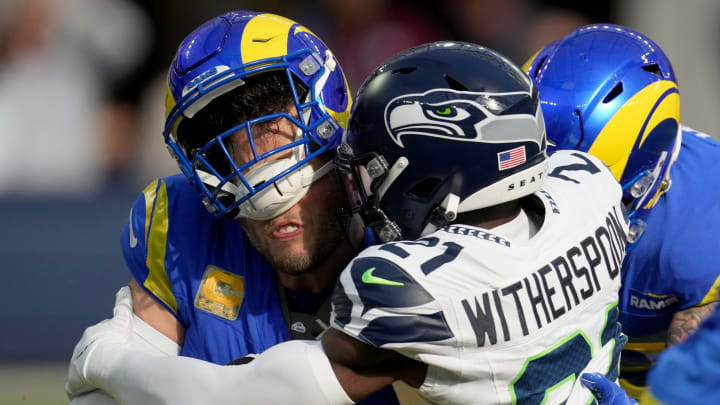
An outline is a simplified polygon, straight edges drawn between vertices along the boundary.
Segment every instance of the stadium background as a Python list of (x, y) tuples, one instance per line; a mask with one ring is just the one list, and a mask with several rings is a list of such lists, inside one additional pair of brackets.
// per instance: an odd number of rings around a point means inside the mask
[(621, 23), (648, 35), (661, 45), (672, 61), (681, 87), (683, 123), (717, 137), (720, 132), (719, 87), (717, 78), (720, 1), (641, 0), (596, 2), (590, 6), (562, 0), (447, 0), (442, 2), (389, 0), (240, 1), (144, 0), (0, 0), (0, 232), (0, 269), (3, 282), (0, 305), (0, 404), (68, 404), (62, 387), (71, 350), (84, 328), (110, 315), (115, 291), (129, 279), (120, 251), (119, 234), (138, 191), (154, 178), (176, 172), (161, 140), (163, 77), (177, 45), (196, 25), (229, 9), (260, 9), (299, 20), (321, 36), (337, 54), (355, 91), (366, 74), (388, 56), (408, 46), (441, 38), (471, 41), (496, 49), (520, 64), (541, 46), (583, 24), (598, 22)]

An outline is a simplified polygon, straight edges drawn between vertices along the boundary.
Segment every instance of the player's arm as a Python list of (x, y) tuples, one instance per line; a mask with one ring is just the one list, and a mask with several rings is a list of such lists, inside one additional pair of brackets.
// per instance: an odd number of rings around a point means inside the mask
[(686, 340), (688, 336), (692, 334), (709, 315), (713, 312), (717, 305), (717, 302), (703, 305), (692, 307), (674, 314), (666, 336), (666, 345), (669, 347), (682, 342)]
[(130, 290), (124, 287), (118, 292), (113, 317), (87, 329), (73, 353), (67, 390), (71, 397), (80, 397), (86, 387), (102, 390), (114, 398), (118, 404), (195, 404), (199, 403), (230, 404), (302, 403), (313, 404), (343, 404), (352, 403), (338, 382), (319, 341), (292, 341), (272, 347), (246, 366), (222, 366), (181, 356), (160, 356), (142, 351), (133, 346), (134, 337), (130, 332), (135, 324), (153, 331), (167, 341), (171, 341), (134, 315)]
[[(162, 357), (152, 356), (120, 346), (112, 348), (102, 347), (91, 348), (92, 361), (88, 361), (84, 377), (111, 395), (121, 404), (129, 405), (142, 403), (163, 404), (191, 404), (202, 403), (225, 404), (256, 404), (279, 403), (310, 404), (350, 404), (374, 392), (397, 379), (402, 379), (416, 387), (421, 385), (425, 372), (424, 366), (401, 355), (372, 347), (344, 335), (338, 331), (328, 331), (322, 342), (302, 340), (289, 341), (272, 347), (245, 365), (233, 366), (222, 366), (186, 357)], [(330, 347), (331, 356), (339, 360), (329, 360), (323, 348), (324, 344)], [(116, 378), (108, 379), (108, 374), (113, 374)]]
[(418, 389), (424, 381), (427, 371), (427, 365), (407, 357), (395, 351), (382, 349), (366, 344), (335, 329), (329, 329), (322, 338), (323, 349), (329, 359), (333, 371), (343, 389), (352, 400), (358, 401), (364, 398), (399, 379)]
[[(103, 351), (112, 351), (118, 348), (159, 356), (175, 356), (179, 353), (180, 347), (177, 342), (158, 330), (133, 312), (132, 304), (134, 296), (128, 287), (122, 287), (116, 295), (116, 302), (113, 311), (113, 318), (104, 320), (97, 324), (87, 328), (80, 340), (75, 347), (70, 363), (68, 379), (65, 389), (73, 405), (90, 404), (110, 404), (114, 403), (105, 395), (98, 390), (99, 386), (91, 383), (83, 377), (86, 367), (95, 366), (108, 371), (104, 364), (88, 365), (89, 353), (99, 349)], [(106, 378), (118, 378), (112, 372), (106, 372)], [(141, 288), (135, 284), (135, 289)]]
[[(236, 366), (222, 366), (182, 356), (164, 357), (153, 356), (121, 346), (110, 349), (106, 347), (91, 348), (83, 377), (109, 394), (121, 405), (146, 404), (196, 404), (200, 403), (225, 404), (257, 404), (280, 403), (308, 404), (353, 404), (337, 380), (319, 341), (295, 340), (273, 346), (250, 363)], [(112, 373), (116, 378), (107, 378)]]
[(179, 322), (175, 316), (168, 311), (165, 307), (138, 285), (134, 278), (129, 282), (129, 287), (132, 293), (132, 302), (134, 313), (151, 327), (175, 342), (178, 345), (182, 346), (184, 341), (185, 327)]
[[(147, 354), (135, 349), (128, 344), (127, 326), (133, 319), (130, 296), (119, 294), (113, 318), (89, 329), (83, 337), (84, 344), (73, 355), (73, 370), (81, 380), (108, 393), (121, 404), (151, 403), (156, 404), (191, 404), (200, 403), (229, 404), (241, 402), (245, 404), (286, 403), (327, 404), (348, 404), (369, 394), (397, 379), (401, 379), (418, 388), (425, 377), (425, 366), (396, 353), (367, 345), (336, 330), (328, 331), (322, 342), (297, 340), (283, 343), (270, 348), (248, 364), (237, 366), (221, 366), (198, 360), (179, 356), (163, 357)], [(330, 359), (323, 348), (325, 344), (328, 348)]]

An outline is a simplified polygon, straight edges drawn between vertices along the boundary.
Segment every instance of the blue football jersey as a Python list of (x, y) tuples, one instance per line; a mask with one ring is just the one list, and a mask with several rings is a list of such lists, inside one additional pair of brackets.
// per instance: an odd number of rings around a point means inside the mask
[(133, 276), (144, 289), (162, 303), (187, 328), (181, 354), (187, 356), (223, 364), (251, 353), (259, 353), (276, 344), (291, 338), (284, 320), (272, 267), (249, 242), (238, 220), (212, 217), (203, 206), (197, 192), (181, 174), (153, 181), (140, 195), (131, 209), (130, 218), (121, 235), (122, 251)]
[(716, 286), (720, 275), (720, 262), (715, 255), (720, 247), (716, 235), (720, 226), (720, 189), (716, 186), (720, 175), (720, 144), (709, 136), (683, 127), (681, 148), (677, 160), (671, 168), (672, 187), (660, 198), (648, 217), (647, 230), (634, 248), (626, 256), (622, 270), (622, 286), (620, 298), (620, 319), (624, 332), (630, 340), (622, 354), (621, 380), (623, 387), (632, 395), (636, 396), (642, 391), (647, 370), (665, 347), (665, 336), (674, 313), (691, 307), (705, 304), (717, 300)]

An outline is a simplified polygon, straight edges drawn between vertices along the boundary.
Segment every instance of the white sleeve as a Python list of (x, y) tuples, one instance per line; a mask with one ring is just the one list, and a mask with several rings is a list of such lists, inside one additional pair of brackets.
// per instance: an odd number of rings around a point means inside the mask
[(178, 356), (183, 346), (178, 345), (175, 341), (166, 336), (148, 324), (133, 312), (132, 317), (132, 325), (133, 333), (129, 343), (131, 347), (144, 353), (152, 354), (158, 356)]
[(78, 396), (72, 398), (70, 405), (117, 405), (117, 402), (110, 396), (104, 392), (100, 390), (96, 390), (85, 394)]
[[(111, 405), (116, 403), (107, 394), (96, 389), (97, 387), (89, 385), (82, 377), (82, 372), (77, 372), (87, 366), (82, 364), (82, 353), (90, 347), (105, 346), (111, 348), (123, 345), (127, 349), (158, 356), (177, 356), (182, 348), (172, 340), (153, 328), (136, 315), (132, 309), (131, 293), (128, 287), (123, 287), (116, 293), (116, 303), (113, 309), (113, 318), (101, 322), (87, 329), (77, 346), (72, 358), (66, 387), (66, 391), (71, 400), (71, 405), (93, 404), (97, 405), (104, 404)], [(114, 375), (108, 375), (108, 378), (118, 378)]]
[[(87, 379), (112, 395), (122, 405), (145, 404), (187, 404), (210, 403), (214, 405), (231, 404), (257, 404), (280, 403), (309, 404), (353, 404), (338, 381), (322, 348), (320, 341), (294, 340), (272, 347), (247, 364), (236, 366), (223, 366), (185, 357), (157, 357), (138, 352), (125, 347), (97, 348), (92, 354), (96, 357), (87, 370)], [(111, 370), (115, 378), (107, 378)]]

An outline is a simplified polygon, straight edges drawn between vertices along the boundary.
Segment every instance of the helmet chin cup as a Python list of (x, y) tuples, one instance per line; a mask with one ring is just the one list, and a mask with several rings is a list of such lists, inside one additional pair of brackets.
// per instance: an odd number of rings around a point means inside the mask
[[(308, 164), (299, 169), (293, 172), (258, 192), (248, 200), (238, 206), (237, 218), (248, 218), (258, 220), (267, 220), (282, 214), (300, 200), (307, 192), (308, 187), (303, 187), (302, 176), (312, 176), (313, 170)], [(240, 199), (251, 193), (255, 189), (262, 185), (297, 162), (288, 158), (265, 163), (252, 170), (245, 176), (248, 186), (242, 184), (237, 187), (236, 199)]]
[(257, 220), (266, 220), (274, 218), (284, 213), (297, 203), (305, 196), (313, 182), (330, 172), (334, 166), (332, 162), (327, 163), (316, 172), (308, 163), (292, 171), (278, 180), (261, 188), (264, 184), (277, 176), (282, 175), (283, 171), (291, 170), (299, 161), (295, 155), (290, 158), (278, 159), (261, 165), (249, 171), (244, 177), (246, 184), (242, 184), (234, 188), (234, 193), (237, 200), (244, 198), (254, 190), (254, 195), (238, 206), (238, 213), (236, 218), (247, 218)]

